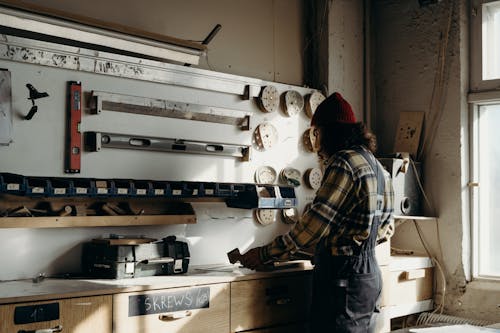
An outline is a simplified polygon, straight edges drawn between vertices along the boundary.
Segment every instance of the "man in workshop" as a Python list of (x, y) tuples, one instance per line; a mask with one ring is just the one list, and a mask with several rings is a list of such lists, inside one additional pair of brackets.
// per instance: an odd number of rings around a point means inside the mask
[(320, 161), (324, 164), (324, 177), (311, 206), (301, 217), (298, 223), (287, 233), (277, 237), (268, 245), (251, 249), (241, 257), (240, 261), (245, 267), (256, 269), (270, 262), (287, 260), (304, 249), (315, 247), (312, 305), (310, 323), (311, 333), (328, 332), (374, 332), (376, 315), (382, 287), (381, 274), (374, 253), (375, 246), (391, 237), (394, 231), (393, 210), (393, 191), (390, 177), (373, 155), (376, 147), (376, 138), (365, 126), (362, 122), (357, 122), (350, 104), (338, 93), (334, 93), (321, 103), (314, 114), (311, 122), (317, 137), (317, 150)]

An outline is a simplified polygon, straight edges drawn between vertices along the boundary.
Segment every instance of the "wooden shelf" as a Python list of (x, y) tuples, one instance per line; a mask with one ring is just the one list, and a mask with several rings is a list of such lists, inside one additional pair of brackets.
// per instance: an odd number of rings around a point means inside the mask
[(184, 214), (180, 215), (140, 215), (136, 216), (132, 215), (110, 216), (72, 216), (60, 217), (56, 216), (52, 217), (6, 217), (0, 218), (0, 228), (50, 228), (73, 227), (92, 227), (115, 226), (153, 225), (186, 224), (192, 224), (196, 223), (196, 216), (193, 214)]
[(438, 218), (434, 217), (418, 216), (395, 215), (394, 218), (396, 220), (415, 220), (420, 221), (431, 220), (435, 220)]
[(397, 227), (407, 222), (412, 221), (421, 222), (425, 222), (425, 223), (433, 221), (437, 221), (436, 217), (416, 216), (396, 215), (394, 216), (395, 222), (395, 227)]

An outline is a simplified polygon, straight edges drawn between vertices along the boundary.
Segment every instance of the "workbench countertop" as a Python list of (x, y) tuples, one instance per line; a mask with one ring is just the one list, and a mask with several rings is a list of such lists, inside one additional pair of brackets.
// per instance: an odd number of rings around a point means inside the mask
[(173, 288), (186, 287), (267, 278), (292, 275), (313, 269), (309, 262), (306, 261), (300, 264), (281, 267), (271, 271), (258, 272), (229, 264), (216, 264), (190, 267), (189, 271), (185, 274), (162, 276), (156, 276), (127, 279), (79, 279), (45, 278), (36, 284), (32, 279), (5, 281), (0, 282), (0, 304), (5, 304), (69, 298), (144, 291)]

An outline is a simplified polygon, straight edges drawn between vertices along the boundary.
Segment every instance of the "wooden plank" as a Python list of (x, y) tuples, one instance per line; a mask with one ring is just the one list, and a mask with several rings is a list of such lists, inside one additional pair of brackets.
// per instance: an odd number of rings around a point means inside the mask
[(93, 244), (94, 243), (98, 243), (110, 245), (136, 245), (140, 244), (151, 243), (157, 241), (157, 239), (151, 238), (98, 238), (96, 239), (92, 239)]
[(0, 228), (50, 228), (73, 227), (91, 227), (114, 226), (149, 225), (191, 224), (196, 223), (196, 215), (142, 215), (140, 216), (76, 216), (54, 217), (8, 217), (0, 218)]

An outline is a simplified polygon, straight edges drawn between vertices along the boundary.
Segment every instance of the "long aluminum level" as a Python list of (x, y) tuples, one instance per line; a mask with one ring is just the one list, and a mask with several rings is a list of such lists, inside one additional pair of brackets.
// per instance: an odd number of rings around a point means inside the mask
[(97, 152), (104, 148), (132, 149), (169, 152), (181, 153), (202, 154), (238, 157), (245, 161), (249, 161), (250, 150), (250, 146), (244, 145), (186, 140), (185, 139), (165, 138), (138, 136), (123, 134), (96, 132), (85, 132), (84, 138), (86, 150)]

